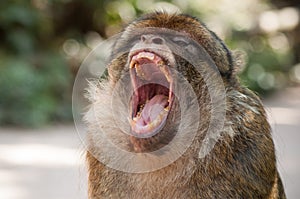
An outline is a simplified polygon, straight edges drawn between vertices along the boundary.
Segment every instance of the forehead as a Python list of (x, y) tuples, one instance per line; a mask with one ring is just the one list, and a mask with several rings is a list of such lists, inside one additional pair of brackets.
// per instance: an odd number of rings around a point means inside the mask
[(133, 23), (128, 26), (128, 29), (139, 28), (150, 27), (165, 28), (174, 30), (180, 32), (189, 34), (193, 34), (192, 33), (196, 26), (197, 27), (201, 25), (199, 21), (196, 19), (187, 15), (177, 15), (173, 14), (173, 15), (162, 13), (156, 13), (152, 14), (146, 15), (138, 19)]

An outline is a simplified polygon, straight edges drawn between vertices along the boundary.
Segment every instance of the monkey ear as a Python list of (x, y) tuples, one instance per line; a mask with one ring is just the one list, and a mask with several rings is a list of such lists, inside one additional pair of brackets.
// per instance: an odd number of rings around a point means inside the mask
[(244, 70), (246, 66), (246, 62), (247, 56), (246, 52), (241, 50), (234, 50), (233, 52), (232, 50), (233, 66), (233, 71), (232, 71), (234, 75), (238, 75), (239, 74)]

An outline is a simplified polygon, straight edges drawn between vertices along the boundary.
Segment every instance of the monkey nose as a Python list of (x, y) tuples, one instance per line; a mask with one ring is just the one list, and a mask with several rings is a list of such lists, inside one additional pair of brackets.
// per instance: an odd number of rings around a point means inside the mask
[(162, 37), (155, 35), (142, 35), (141, 37), (141, 41), (147, 44), (155, 44), (160, 45), (164, 44), (164, 39)]

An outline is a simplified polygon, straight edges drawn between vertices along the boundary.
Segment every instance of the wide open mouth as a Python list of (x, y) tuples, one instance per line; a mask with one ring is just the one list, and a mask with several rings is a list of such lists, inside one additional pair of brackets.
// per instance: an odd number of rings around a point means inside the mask
[(164, 127), (171, 108), (174, 96), (173, 95), (173, 79), (170, 72), (169, 65), (170, 65), (168, 61), (156, 53), (145, 51), (140, 51), (131, 55), (130, 64), (130, 71), (131, 81), (134, 89), (134, 93), (131, 99), (131, 111), (130, 123), (133, 135), (140, 137), (150, 137), (157, 133)]

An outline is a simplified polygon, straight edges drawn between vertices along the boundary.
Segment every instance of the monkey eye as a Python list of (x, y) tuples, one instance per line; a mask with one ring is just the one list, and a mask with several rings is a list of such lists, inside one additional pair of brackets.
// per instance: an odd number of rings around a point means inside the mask
[(184, 47), (189, 45), (189, 43), (185, 38), (181, 37), (174, 37), (173, 39), (174, 43), (175, 43), (180, 46)]

